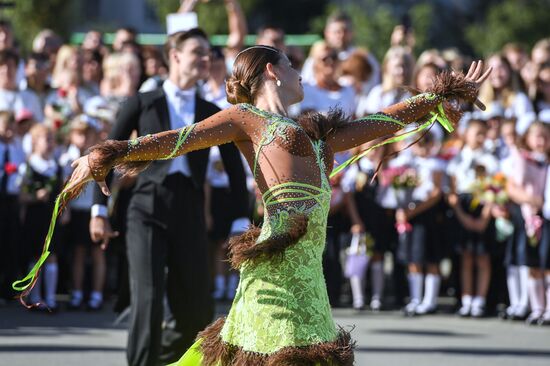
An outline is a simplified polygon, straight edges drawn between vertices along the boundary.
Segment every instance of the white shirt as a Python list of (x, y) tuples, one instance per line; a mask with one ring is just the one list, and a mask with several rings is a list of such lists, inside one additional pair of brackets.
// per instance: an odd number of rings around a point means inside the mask
[(54, 158), (46, 159), (36, 154), (32, 154), (29, 158), (27, 163), (24, 163), (21, 168), (22, 171), (26, 171), (26, 169), (31, 168), (36, 172), (46, 177), (50, 178), (56, 175), (58, 171), (58, 167), (57, 163)]
[(325, 114), (332, 108), (337, 107), (341, 108), (346, 114), (353, 115), (355, 110), (355, 93), (352, 87), (343, 87), (337, 91), (331, 91), (323, 89), (314, 84), (305, 83), (304, 86), (304, 98), (300, 105), (300, 111), (313, 110)]
[[(166, 80), (163, 84), (163, 89), (165, 93), (169, 112), (170, 124), (170, 129), (178, 129), (193, 124), (195, 120), (196, 91), (196, 87), (186, 90), (180, 90), (171, 80)], [(184, 154), (173, 159), (168, 174), (173, 174), (179, 172), (188, 177), (192, 176), (187, 157)]]
[(516, 125), (516, 132), (522, 136), (527, 130), (532, 123), (537, 120), (546, 123), (550, 123), (550, 104), (544, 101), (540, 101), (535, 104), (537, 104), (538, 114), (534, 111), (525, 113), (524, 115), (518, 117)]
[(1, 181), (5, 173), (3, 168), (6, 150), (9, 149), (9, 162), (17, 167), (17, 170), (8, 176), (7, 185), (6, 189), (8, 194), (13, 195), (18, 195), (20, 191), (21, 177), (21, 168), (25, 161), (26, 157), (22, 148), (21, 143), (17, 140), (15, 140), (8, 144), (0, 142), (0, 164), (3, 166), (0, 170), (0, 181)]
[(404, 92), (400, 89), (394, 89), (387, 91), (383, 91), (382, 85), (376, 85), (366, 97), (362, 97), (359, 101), (355, 113), (359, 117), (369, 114), (376, 113), (389, 106), (402, 101), (412, 96), (409, 92)]
[(456, 187), (456, 193), (470, 193), (473, 185), (476, 179), (475, 166), (478, 165), (485, 167), (487, 175), (493, 175), (498, 171), (499, 167), (498, 160), (492, 155), (481, 149), (473, 150), (467, 146), (464, 146), (460, 152), (449, 163), (447, 169), (447, 174), (451, 177), (455, 177)]
[(37, 122), (42, 122), (44, 119), (44, 113), (40, 99), (33, 91), (29, 90), (16, 91), (8, 90), (0, 90), (0, 110), (13, 111), (15, 114), (24, 108), (32, 112), (34, 117)]

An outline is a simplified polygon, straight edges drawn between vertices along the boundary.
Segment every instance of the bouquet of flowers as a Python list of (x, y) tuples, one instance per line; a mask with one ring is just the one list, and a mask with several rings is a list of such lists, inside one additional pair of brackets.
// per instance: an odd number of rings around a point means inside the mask
[(492, 176), (480, 175), (474, 182), (471, 190), (473, 197), (471, 205), (472, 209), (474, 209), (480, 204), (484, 204), (491, 203), (499, 205), (505, 205), (509, 199), (506, 189), (506, 176), (502, 173), (497, 173)]
[[(473, 198), (470, 207), (472, 211), (480, 204), (495, 204), (502, 207), (510, 200), (506, 191), (506, 178), (504, 174), (499, 172), (492, 176), (487, 176), (483, 174), (479, 175), (475, 182), (473, 184), (472, 190)], [(509, 219), (504, 216), (500, 216), (495, 218), (495, 224), (497, 239), (499, 241), (503, 241), (514, 233), (514, 225)]]
[(418, 186), (419, 180), (417, 174), (415, 170), (407, 166), (402, 166), (398, 167), (392, 167), (385, 169), (382, 173), (382, 184), (388, 186), (386, 185), (391, 185), (395, 190), (399, 190), (412, 189)]

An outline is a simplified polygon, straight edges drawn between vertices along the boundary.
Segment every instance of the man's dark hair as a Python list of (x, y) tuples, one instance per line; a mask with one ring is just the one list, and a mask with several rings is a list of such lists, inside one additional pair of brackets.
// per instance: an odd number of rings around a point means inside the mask
[(198, 28), (194, 28), (189, 30), (175, 33), (168, 36), (167, 40), (164, 45), (163, 51), (163, 55), (167, 64), (169, 64), (169, 53), (171, 49), (179, 49), (184, 42), (188, 39), (194, 37), (198, 37), (203, 38), (208, 42), (208, 37), (206, 33), (202, 29)]
[(12, 60), (16, 66), (18, 65), (19, 61), (19, 56), (14, 50), (8, 49), (5, 50), (1, 50), (0, 53), (0, 65), (3, 65), (9, 62), (9, 60)]
[(346, 23), (351, 29), (352, 25), (352, 21), (350, 16), (346, 13), (341, 11), (337, 11), (329, 16), (327, 19), (326, 23), (327, 25), (333, 23), (337, 22), (341, 22)]

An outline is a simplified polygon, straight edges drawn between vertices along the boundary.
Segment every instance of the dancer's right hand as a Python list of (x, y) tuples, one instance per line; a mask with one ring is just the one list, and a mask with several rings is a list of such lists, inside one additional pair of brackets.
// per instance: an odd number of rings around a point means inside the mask
[(101, 242), (101, 249), (105, 250), (108, 245), (110, 240), (119, 236), (119, 231), (113, 231), (110, 224), (108, 219), (101, 216), (91, 217), (89, 228), (90, 230), (90, 237), (94, 243)]
[[(82, 185), (94, 179), (92, 173), (89, 163), (88, 156), (89, 155), (85, 155), (74, 161), (70, 166), (74, 169), (68, 182), (65, 190), (70, 192), (71, 191), (76, 190)], [(105, 181), (99, 181), (97, 182), (101, 189), (102, 193), (109, 197), (110, 192)]]

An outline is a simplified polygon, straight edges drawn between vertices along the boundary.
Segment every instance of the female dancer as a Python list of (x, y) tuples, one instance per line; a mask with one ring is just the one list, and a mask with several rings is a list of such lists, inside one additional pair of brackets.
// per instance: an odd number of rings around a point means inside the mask
[(231, 241), (231, 262), (241, 273), (241, 279), (232, 308), (226, 318), (221, 318), (199, 334), (198, 340), (177, 364), (182, 365), (353, 365), (353, 346), (349, 334), (337, 329), (332, 319), (321, 264), (330, 198), (330, 188), (327, 176), (331, 170), (334, 152), (346, 150), (378, 137), (395, 133), (409, 123), (421, 120), (435, 111), (449, 116), (452, 108), (447, 100), (457, 98), (475, 102), (479, 84), (489, 76), (490, 69), (482, 75), (483, 63), (473, 63), (467, 75), (441, 75), (431, 91), (390, 107), (380, 113), (351, 122), (344, 120), (340, 111), (334, 111), (326, 117), (315, 113), (297, 123), (286, 117), (289, 105), (299, 102), (303, 96), (300, 77), (282, 52), (268, 46), (254, 46), (243, 51), (236, 57), (233, 73), (227, 83), (228, 100), (235, 105), (199, 123), (179, 129), (141, 137), (130, 141), (106, 141), (92, 148), (90, 154), (73, 162), (74, 171), (66, 191), (72, 197), (84, 183), (93, 179), (97, 181), (105, 194), (110, 194), (103, 179), (113, 166), (124, 174), (140, 172), (150, 160), (171, 158), (191, 151), (233, 141), (248, 160), (261, 192), (265, 209), (264, 223), (261, 229), (253, 228)]

